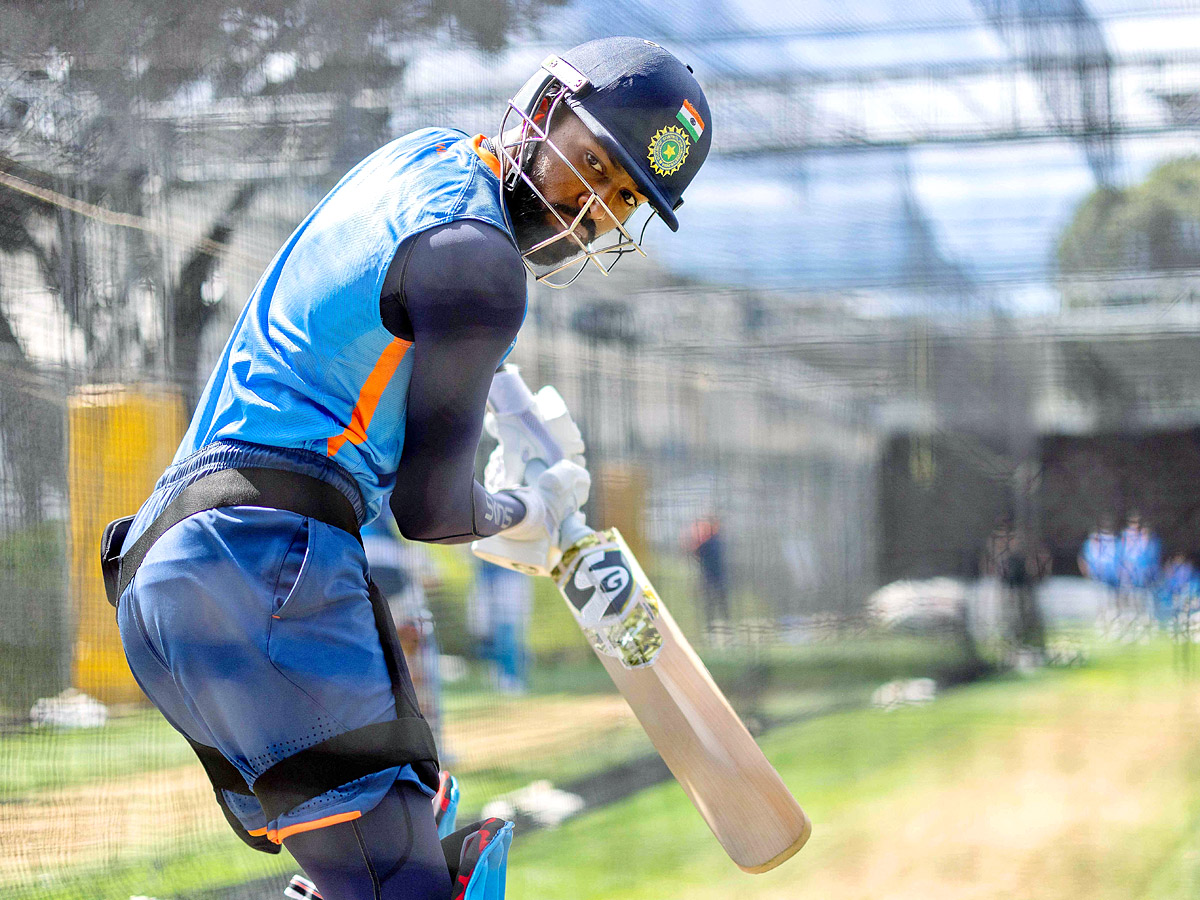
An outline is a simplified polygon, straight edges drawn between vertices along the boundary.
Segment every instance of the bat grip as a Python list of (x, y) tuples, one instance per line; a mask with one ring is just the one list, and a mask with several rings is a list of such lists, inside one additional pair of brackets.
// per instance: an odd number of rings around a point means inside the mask
[[(585, 515), (579, 510), (564, 519), (560, 527), (559, 544), (560, 549), (565, 550), (594, 532), (586, 523)], [(531, 483), (550, 467), (542, 460), (536, 459), (528, 462), (526, 466), (527, 480)]]
[(595, 532), (588, 526), (582, 512), (577, 511), (565, 519), (560, 529), (560, 541), (559, 545), (564, 551)]
[[(532, 412), (534, 396), (520, 375), (516, 364), (506, 363), (495, 375), (489, 392), (488, 405), (493, 413), (519, 415), (526, 430), (542, 444), (543, 449), (556, 455), (551, 464), (562, 458), (561, 451), (543, 424)], [(593, 533), (581, 512), (577, 512), (566, 518), (560, 528), (560, 548), (568, 548), (581, 539)], [(528, 485), (532, 483), (551, 465), (540, 458), (527, 461), (525, 468), (525, 480)]]

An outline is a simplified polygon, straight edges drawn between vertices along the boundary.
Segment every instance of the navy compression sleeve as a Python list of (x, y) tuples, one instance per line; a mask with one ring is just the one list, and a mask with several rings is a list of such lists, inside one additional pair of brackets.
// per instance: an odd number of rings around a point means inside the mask
[(514, 247), (500, 230), (481, 222), (466, 219), (424, 231), (403, 243), (390, 269), (381, 296), (381, 318), (391, 332), (412, 341), (413, 367), (408, 394), (404, 448), (390, 505), (402, 534), (409, 539), (443, 543), (459, 543), (487, 536), (518, 522), (525, 511), (522, 503), (507, 493), (488, 494), (474, 478), (474, 464), (488, 392), (493, 373), (513, 341), (525, 315), (525, 270)]

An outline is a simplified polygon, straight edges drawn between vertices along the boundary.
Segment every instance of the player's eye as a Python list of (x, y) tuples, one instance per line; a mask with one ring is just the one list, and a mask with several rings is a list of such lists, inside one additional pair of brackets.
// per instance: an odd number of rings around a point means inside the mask
[(621, 195), (627, 206), (631, 209), (637, 207), (637, 199), (631, 191), (627, 190), (623, 190)]
[(592, 169), (598, 173), (603, 174), (603, 167), (599, 161), (591, 152), (587, 152), (585, 156), (586, 162)]

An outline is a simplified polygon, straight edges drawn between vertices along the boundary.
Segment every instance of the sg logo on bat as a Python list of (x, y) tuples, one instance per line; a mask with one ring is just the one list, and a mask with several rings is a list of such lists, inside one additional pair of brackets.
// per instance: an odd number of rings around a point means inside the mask
[(606, 619), (619, 616), (624, 612), (633, 592), (634, 579), (621, 551), (616, 548), (600, 548), (583, 556), (575, 568), (573, 575), (563, 584), (563, 591), (575, 609), (581, 625), (594, 627)]
[(561, 565), (554, 574), (558, 586), (582, 629), (598, 653), (617, 659), (627, 668), (638, 668), (653, 665), (663, 645), (663, 636), (655, 625), (660, 612), (659, 602), (636, 560), (618, 531), (614, 528), (595, 533), (567, 551)]

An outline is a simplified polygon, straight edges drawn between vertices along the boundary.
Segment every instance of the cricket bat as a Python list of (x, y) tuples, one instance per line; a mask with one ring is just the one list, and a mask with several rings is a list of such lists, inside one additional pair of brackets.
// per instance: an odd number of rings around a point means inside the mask
[(803, 847), (811, 832), (810, 821), (722, 693), (652, 587), (619, 531), (614, 528), (589, 534), (569, 547), (551, 574), (602, 664), (669, 768), (733, 862), (746, 872), (763, 873), (780, 865)]
[[(598, 532), (586, 527), (578, 513), (564, 525), (563, 552), (549, 572), (598, 657), (657, 750), (733, 862), (746, 872), (763, 873), (776, 867), (802, 849), (812, 830), (810, 821), (722, 693), (660, 599), (620, 533), (614, 528)], [(545, 567), (513, 560), (515, 542), (497, 536), (474, 543), (473, 550), (485, 559), (532, 574), (547, 574)], [(500, 382), (509, 410), (526, 403), (533, 408), (531, 395), (513, 368)]]

